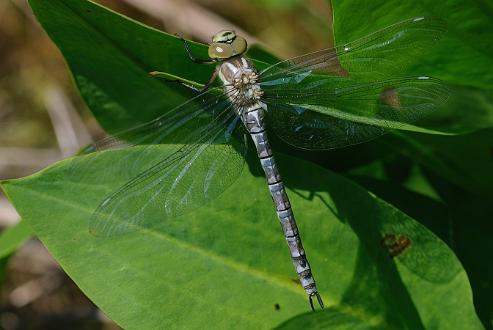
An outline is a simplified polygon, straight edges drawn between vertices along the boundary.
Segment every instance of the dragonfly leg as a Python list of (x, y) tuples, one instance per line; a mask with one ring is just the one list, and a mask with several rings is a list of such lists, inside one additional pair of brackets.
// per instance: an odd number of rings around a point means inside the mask
[(178, 83), (183, 86), (193, 90), (198, 93), (200, 93), (204, 92), (209, 89), (210, 86), (212, 85), (218, 74), (217, 70), (214, 70), (214, 71), (208, 80), (205, 85), (204, 85), (200, 88), (188, 83), (182, 81), (177, 79), (171, 79), (167, 78), (167, 74), (162, 72), (154, 71), (150, 72), (149, 74), (155, 77), (162, 78), (166, 80), (167, 82)]
[(198, 89), (197, 87), (196, 91), (200, 93), (204, 92), (209, 89), (209, 88), (213, 83), (217, 77), (218, 73), (218, 70), (216, 69), (209, 78), (205, 85), (202, 88)]
[[(218, 73), (216, 68), (211, 76), (207, 82), (204, 86), (200, 88), (188, 83), (181, 81), (177, 79), (170, 79), (166, 77), (166, 73), (155, 71), (150, 72), (150, 75), (160, 77), (165, 79), (169, 82), (173, 82), (178, 83), (183, 86), (193, 90), (198, 93), (202, 93), (206, 91), (212, 84), (216, 78)], [(190, 60), (195, 63), (202, 64), (210, 64), (217, 63), (217, 59), (199, 59), (194, 57), (191, 52), (189, 48), (187, 40), (186, 40), (178, 34), (174, 34), (182, 41), (184, 45), (185, 50)]]
[(212, 64), (217, 62), (217, 60), (215, 59), (199, 59), (194, 57), (191, 52), (189, 48), (187, 40), (186, 40), (178, 34), (175, 34), (177, 37), (181, 39), (184, 45), (185, 50), (190, 60), (195, 63), (202, 64)]
[(315, 296), (316, 296), (317, 300), (319, 304), (322, 309), (324, 308), (324, 304), (321, 297), (318, 292), (315, 292), (309, 295), (309, 301), (312, 311), (316, 311), (315, 310), (313, 303), (312, 297)]

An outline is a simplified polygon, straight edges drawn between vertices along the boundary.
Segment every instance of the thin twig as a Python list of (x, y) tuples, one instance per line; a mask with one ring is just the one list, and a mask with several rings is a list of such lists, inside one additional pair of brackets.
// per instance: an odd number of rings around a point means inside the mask
[(30, 148), (8, 147), (0, 147), (0, 167), (7, 166), (25, 167), (32, 168), (41, 168), (50, 164), (60, 159), (61, 157), (60, 152), (55, 149), (44, 149)]
[(51, 120), (60, 149), (63, 157), (69, 156), (75, 153), (85, 144), (89, 143), (91, 139), (89, 134), (85, 127), (81, 124), (81, 120), (72, 104), (61, 88), (54, 84), (50, 85), (52, 86), (46, 88), (44, 94), (44, 100), (46, 109)]

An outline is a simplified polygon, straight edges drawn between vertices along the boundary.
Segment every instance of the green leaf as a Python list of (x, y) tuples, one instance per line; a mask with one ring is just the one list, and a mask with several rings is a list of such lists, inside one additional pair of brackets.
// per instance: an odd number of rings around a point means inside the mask
[[(493, 316), (493, 291), (492, 264), (484, 261), (493, 259), (493, 245), (491, 239), (493, 232), (493, 227), (491, 222), (493, 190), (493, 172), (491, 171), (493, 163), (493, 129), (487, 129), (475, 133), (447, 138), (410, 134), (402, 135), (400, 140), (394, 142), (393, 147), (414, 162), (419, 163), (426, 175), (428, 181), (439, 195), (438, 199), (446, 205), (447, 217), (444, 219), (450, 240), (467, 272), (470, 279), (474, 294), (474, 301), (479, 315), (486, 326), (492, 324)], [(429, 205), (415, 204), (411, 206), (417, 209), (430, 210)], [(419, 220), (420, 218), (406, 209), (402, 204), (394, 204)], [(440, 218), (434, 215), (431, 222), (435, 222)], [(437, 232), (427, 221), (427, 227)], [(395, 192), (393, 196), (400, 196)]]
[(32, 230), (25, 221), (20, 221), (20, 222), (2, 232), (0, 236), (0, 258), (4, 258), (9, 256), (13, 253), (27, 240), (32, 236)]
[[(87, 221), (98, 204), (105, 196), (142, 169), (128, 165), (136, 155), (129, 149), (104, 152), (63, 161), (42, 172), (27, 178), (4, 182), (3, 187), (24, 219), (28, 220), (35, 232), (60, 264), (84, 292), (114, 320), (127, 329), (170, 327), (189, 328), (212, 324), (217, 328), (269, 328), (309, 309), (307, 299), (294, 274), (286, 245), (277, 221), (264, 180), (247, 172), (224, 194), (210, 205), (180, 218), (168, 220), (156, 229), (138, 230), (129, 235), (106, 238), (90, 236)], [(288, 186), (297, 188), (289, 191), (307, 252), (320, 290), (327, 305), (340, 310), (368, 326), (404, 328), (449, 328), (455, 324), (464, 324), (472, 328), (481, 328), (473, 309), (470, 288), (464, 271), (453, 254), (442, 241), (407, 216), (346, 179), (312, 164), (286, 156), (278, 155), (280, 166)], [(412, 243), (396, 258), (389, 258), (389, 246), (381, 245), (384, 235), (405, 236)], [(302, 319), (316, 317), (331, 323), (334, 313), (332, 308), (322, 313), (301, 315)], [(347, 323), (347, 318), (341, 317), (340, 326)], [(50, 213), (45, 211), (50, 204)]]
[(274, 329), (282, 329), (286, 330), (291, 329), (348, 329), (364, 330), (377, 329), (377, 328), (369, 324), (350, 312), (346, 311), (331, 307), (322, 312), (318, 312), (314, 314), (306, 314), (300, 317), (297, 317), (284, 323)]
[(446, 206), (449, 216), (447, 220), (449, 235), (452, 239), (451, 243), (466, 270), (472, 286), (475, 306), (478, 314), (486, 328), (490, 328), (493, 323), (493, 276), (493, 264), (485, 261), (493, 260), (493, 242), (491, 238), (493, 234), (493, 224), (490, 219), (493, 212), (493, 206), (491, 202), (491, 196), (479, 195), (475, 192), (468, 192), (441, 178), (430, 171), (426, 171), (426, 175)]
[[(165, 83), (149, 76), (148, 72), (158, 70), (193, 81), (205, 82), (213, 71), (212, 67), (196, 65), (192, 71), (182, 43), (178, 38), (143, 25), (120, 15), (90, 1), (73, 0), (61, 1), (29, 0), (34, 13), (44, 28), (63, 54), (70, 68), (82, 96), (98, 120), (107, 131), (114, 132), (155, 118), (166, 110), (183, 102), (190, 96), (189, 92), (173, 83)], [(192, 42), (191, 49), (198, 56), (206, 56), (206, 46)]]
[[(471, 134), (454, 137), (447, 140), (440, 137), (432, 137), (406, 133), (405, 140), (394, 141), (393, 146), (407, 156), (409, 164), (419, 164), (420, 171), (413, 170), (411, 176), (405, 176), (405, 182), (397, 181), (386, 173), (382, 176), (376, 164), (383, 162), (378, 160), (367, 166), (353, 171), (368, 176), (364, 178), (357, 177), (357, 182), (406, 213), (430, 229), (453, 248), (467, 272), (473, 289), (474, 301), (478, 315), (487, 327), (493, 319), (493, 291), (492, 264), (484, 261), (493, 259), (493, 243), (490, 238), (493, 234), (493, 226), (490, 220), (493, 209), (491, 202), (493, 194), (492, 185), (493, 175), (491, 171), (492, 158), (491, 153), (492, 129)], [(402, 183), (420, 194), (413, 193), (402, 189)], [(406, 163), (398, 162), (399, 170), (406, 167)], [(378, 182), (367, 177), (381, 177), (382, 181)], [(421, 194), (426, 194), (432, 198), (425, 197)]]
[(415, 16), (437, 16), (448, 21), (448, 30), (443, 38), (421, 56), (417, 57), (408, 74), (427, 75), (440, 78), (455, 87), (448, 102), (420, 125), (433, 130), (458, 134), (462, 134), (493, 126), (493, 111), (491, 99), (493, 84), (493, 73), (486, 68), (493, 67), (493, 52), (489, 42), (482, 38), (493, 24), (491, 9), (476, 1), (461, 2), (454, 0), (438, 5), (431, 1), (375, 1), (364, 3), (360, 1), (349, 0), (334, 2), (334, 27), (336, 44), (341, 44), (359, 38), (393, 23)]
[(386, 139), (387, 142), (397, 151), (419, 163), (433, 172), (437, 175), (472, 193), (487, 196), (493, 196), (493, 172), (491, 171), (493, 158), (492, 154), (493, 146), (493, 129), (490, 128), (473, 133), (464, 135), (444, 137), (445, 136), (432, 136), (410, 133), (405, 133), (393, 134), (399, 139)]
[(493, 127), (493, 91), (459, 86), (455, 86), (447, 103), (437, 111), (431, 114), (421, 124), (429, 129), (456, 134), (466, 134), (475, 132), (486, 128)]
[(486, 69), (493, 67), (493, 53), (487, 32), (492, 30), (492, 7), (480, 1), (463, 1), (455, 0), (437, 3), (429, 0), (415, 1), (380, 0), (363, 3), (357, 0), (333, 1), (335, 41), (339, 44), (345, 43), (391, 24), (413, 16), (437, 16), (447, 21), (449, 29), (444, 38), (432, 49), (428, 52), (423, 53), (423, 57), (416, 60), (412, 73), (420, 75), (424, 74), (440, 78), (454, 85), (469, 86), (486, 89), (493, 89), (493, 71)]
[(27, 225), (26, 221), (20, 221), (20, 222), (11, 227), (4, 230), (0, 235), (0, 283), (2, 283), (4, 279), (6, 267), (10, 258), (21, 245), (33, 235), (31, 228)]

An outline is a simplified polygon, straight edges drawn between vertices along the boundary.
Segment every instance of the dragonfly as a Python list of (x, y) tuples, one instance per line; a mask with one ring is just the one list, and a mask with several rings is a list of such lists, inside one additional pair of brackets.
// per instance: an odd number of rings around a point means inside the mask
[[(182, 82), (186, 86), (196, 90), (197, 94), (186, 102), (165, 112), (156, 119), (105, 138), (91, 145), (86, 151), (91, 152), (126, 145), (134, 148), (147, 157), (152, 154), (152, 161), (143, 171), (106, 197), (92, 214), (89, 222), (90, 231), (96, 235), (109, 236), (125, 233), (135, 228), (152, 228), (167, 219), (177, 217), (197, 208), (221, 194), (241, 174), (248, 145), (248, 138), (252, 141), (265, 175), (268, 189), (300, 283), (307, 295), (312, 311), (315, 299), (322, 309), (324, 304), (316, 284), (299, 232), (292, 207), (267, 135), (272, 133), (294, 147), (314, 150), (338, 148), (364, 142), (376, 138), (391, 129), (398, 129), (424, 117), (446, 102), (449, 93), (447, 88), (440, 80), (427, 76), (399, 76), (419, 56), (437, 42), (446, 30), (445, 22), (437, 18), (415, 17), (391, 25), (352, 42), (288, 59), (258, 70), (246, 55), (247, 41), (232, 30), (223, 30), (214, 35), (208, 49), (209, 58), (201, 59), (193, 55), (186, 40), (182, 39), (187, 57), (196, 64), (216, 64), (210, 78), (201, 89)], [(173, 147), (166, 153), (156, 152), (155, 146), (171, 142)], [(212, 87), (217, 78), (221, 83), (221, 87)], [(154, 214), (159, 209), (159, 218)]]

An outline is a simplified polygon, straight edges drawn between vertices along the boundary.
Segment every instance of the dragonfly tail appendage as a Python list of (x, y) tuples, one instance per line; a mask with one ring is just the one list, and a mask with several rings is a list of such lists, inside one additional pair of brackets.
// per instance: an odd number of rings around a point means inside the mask
[(313, 302), (313, 296), (316, 296), (318, 302), (322, 310), (324, 308), (324, 304), (322, 299), (319, 293), (317, 292), (315, 292), (309, 295), (309, 301), (312, 311), (316, 311), (315, 310)]

